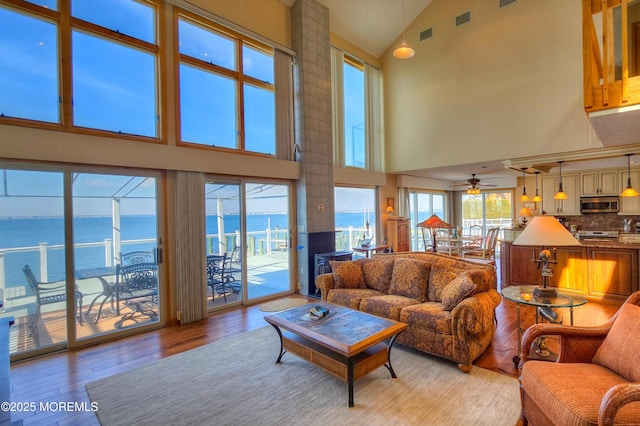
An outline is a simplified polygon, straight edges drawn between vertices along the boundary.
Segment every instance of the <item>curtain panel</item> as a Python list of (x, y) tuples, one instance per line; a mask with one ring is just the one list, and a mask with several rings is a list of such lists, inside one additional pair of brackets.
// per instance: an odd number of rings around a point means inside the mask
[(175, 198), (175, 248), (176, 306), (181, 315), (180, 321), (183, 324), (207, 318), (206, 276), (205, 215), (205, 202), (204, 193), (205, 177), (203, 173), (194, 172), (176, 171)]

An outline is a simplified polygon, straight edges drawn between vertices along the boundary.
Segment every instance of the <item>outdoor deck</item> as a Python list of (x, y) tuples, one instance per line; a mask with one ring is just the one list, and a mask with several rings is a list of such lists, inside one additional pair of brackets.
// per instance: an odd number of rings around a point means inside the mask
[[(65, 302), (42, 306), (41, 315), (37, 325), (37, 332), (31, 333), (29, 325), (33, 319), (36, 309), (35, 297), (26, 284), (10, 287), (5, 290), (5, 303), (0, 316), (14, 316), (15, 323), (10, 330), (10, 353), (18, 353), (65, 342), (67, 338), (67, 323)], [(98, 306), (101, 299), (88, 311), (91, 302), (102, 290), (102, 286), (97, 278), (76, 281), (76, 283), (83, 294), (82, 323), (76, 317), (76, 341), (150, 323), (158, 320), (138, 313), (132, 319), (119, 324), (123, 315), (133, 312), (133, 305), (121, 302), (119, 316), (110, 299), (106, 301), (97, 323)], [(247, 284), (248, 300), (258, 299), (272, 295), (289, 292), (288, 252), (284, 251), (266, 256), (250, 256), (247, 261)], [(227, 292), (225, 301), (224, 295), (216, 293), (212, 298), (211, 290), (207, 286), (207, 299), (209, 309), (215, 309), (227, 304), (237, 303), (242, 300), (240, 292)], [(148, 298), (143, 301), (143, 308), (157, 311), (157, 304)], [(107, 281), (114, 282), (115, 277), (104, 277)]]

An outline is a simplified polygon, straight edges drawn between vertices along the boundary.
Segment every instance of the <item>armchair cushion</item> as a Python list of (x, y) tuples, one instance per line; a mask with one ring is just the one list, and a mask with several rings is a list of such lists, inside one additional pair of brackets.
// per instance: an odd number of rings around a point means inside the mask
[(330, 261), (330, 265), (333, 271), (335, 279), (335, 288), (339, 289), (343, 288), (360, 289), (366, 288), (363, 272), (359, 261)]
[(430, 264), (426, 262), (414, 259), (406, 258), (399, 258), (395, 260), (389, 291), (389, 294), (394, 295), (403, 296), (414, 299), (420, 302), (426, 301), (427, 293), (427, 287), (430, 269)]
[(460, 301), (469, 296), (475, 291), (476, 285), (464, 276), (460, 276), (451, 281), (442, 291), (440, 296), (442, 300), (443, 310), (450, 311), (457, 306)]
[(629, 303), (624, 303), (618, 313), (617, 317), (605, 339), (593, 358), (593, 362), (608, 368), (632, 382), (640, 382), (640, 364), (637, 359), (640, 352), (640, 306)]
[[(598, 425), (598, 413), (602, 399), (608, 390), (614, 386), (626, 383), (625, 379), (614, 372), (598, 364), (580, 363), (571, 364), (542, 361), (528, 361), (522, 371), (520, 380), (522, 385), (526, 390), (527, 395), (549, 419), (553, 419), (554, 423), (560, 425)], [(640, 414), (640, 404), (627, 404), (618, 413), (616, 421), (622, 424), (635, 424)]]

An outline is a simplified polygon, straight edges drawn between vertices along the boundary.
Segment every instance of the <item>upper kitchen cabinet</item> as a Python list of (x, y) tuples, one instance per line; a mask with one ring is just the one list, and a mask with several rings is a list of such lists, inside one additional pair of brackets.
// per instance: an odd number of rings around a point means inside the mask
[(619, 178), (620, 172), (616, 170), (606, 171), (582, 173), (580, 175), (581, 189), (581, 196), (618, 195), (619, 191)]
[[(640, 214), (640, 197), (620, 197), (620, 203), (619, 214), (624, 215), (636, 215)], [(631, 185), (635, 188), (640, 188), (640, 170), (631, 170), (630, 175), (631, 181)], [(625, 171), (620, 173), (622, 187), (626, 187), (628, 179), (627, 172)]]
[(559, 187), (559, 175), (549, 175), (541, 177), (542, 195), (542, 208), (548, 215), (559, 215), (563, 216), (580, 215), (580, 205), (579, 201), (580, 195), (580, 175), (576, 174), (562, 174), (563, 191), (567, 194), (568, 198), (564, 200), (556, 200), (553, 198)]

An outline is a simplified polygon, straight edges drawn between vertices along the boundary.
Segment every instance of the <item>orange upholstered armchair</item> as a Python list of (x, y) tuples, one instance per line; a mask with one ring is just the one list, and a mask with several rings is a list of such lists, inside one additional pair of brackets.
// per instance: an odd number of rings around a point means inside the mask
[[(640, 290), (630, 296), (608, 323), (597, 327), (575, 327), (546, 323), (534, 325), (525, 332), (523, 336), (520, 370), (522, 409), (522, 421), (525, 426), (530, 422), (534, 425), (640, 425)], [(529, 360), (529, 351), (533, 342), (541, 335), (559, 339), (559, 352), (557, 362)]]

